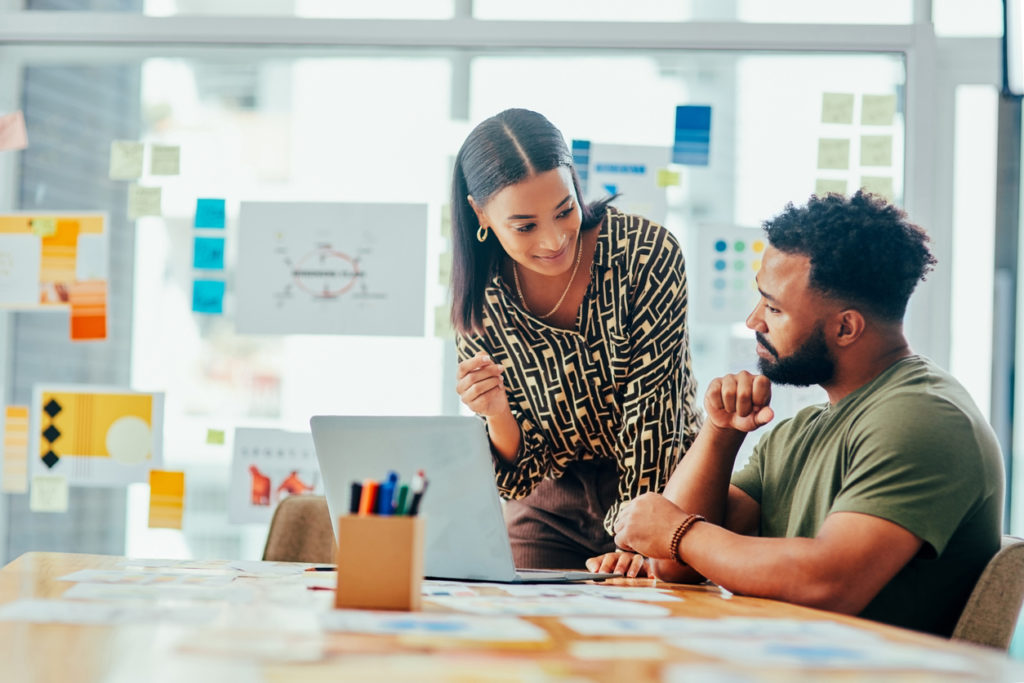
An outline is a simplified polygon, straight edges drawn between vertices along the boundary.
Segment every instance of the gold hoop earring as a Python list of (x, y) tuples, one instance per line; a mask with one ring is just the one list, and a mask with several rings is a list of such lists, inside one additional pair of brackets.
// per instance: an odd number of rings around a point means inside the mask
[(489, 228), (482, 225), (480, 225), (477, 231), (476, 236), (477, 240), (482, 243), (486, 241), (488, 236)]

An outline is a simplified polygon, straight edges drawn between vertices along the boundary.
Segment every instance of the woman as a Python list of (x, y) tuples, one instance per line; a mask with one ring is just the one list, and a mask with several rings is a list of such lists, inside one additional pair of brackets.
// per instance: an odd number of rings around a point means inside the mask
[[(466, 139), (456, 159), (453, 182), (452, 215), (453, 242), (452, 315), (459, 355), (457, 389), (464, 404), (487, 421), (500, 494), (509, 500), (504, 511), (517, 567), (578, 569), (591, 557), (615, 552), (611, 532), (621, 505), (646, 491), (660, 491), (699, 429), (686, 326), (687, 290), (681, 249), (670, 232), (640, 217), (622, 214), (609, 205), (612, 198), (582, 205), (579, 180), (562, 134), (541, 114), (511, 108), (479, 124)], [(641, 568), (642, 558), (623, 554), (600, 563), (635, 576)]]

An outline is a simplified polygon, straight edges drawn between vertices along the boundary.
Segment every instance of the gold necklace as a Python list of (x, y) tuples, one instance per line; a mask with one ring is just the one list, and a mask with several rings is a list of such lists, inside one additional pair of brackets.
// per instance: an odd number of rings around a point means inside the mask
[[(576, 260), (569, 280), (564, 291), (552, 309), (546, 314), (537, 314), (539, 318), (546, 319), (555, 314), (562, 304), (569, 291), (574, 280), (581, 261), (582, 253), (582, 234), (578, 234), (578, 246)], [(521, 286), (516, 262), (513, 259), (513, 273), (517, 292), (524, 307), (528, 313), (533, 313), (526, 301)]]

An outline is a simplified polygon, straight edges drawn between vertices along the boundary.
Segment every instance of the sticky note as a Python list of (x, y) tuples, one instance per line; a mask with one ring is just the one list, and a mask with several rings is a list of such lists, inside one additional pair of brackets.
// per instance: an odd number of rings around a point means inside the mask
[(657, 183), (658, 187), (662, 187), (677, 186), (681, 184), (681, 173), (667, 169), (659, 169), (657, 172)]
[(890, 202), (894, 201), (895, 192), (894, 194), (893, 178), (889, 176), (861, 176), (861, 187), (867, 191), (881, 196)]
[(225, 282), (221, 280), (194, 280), (193, 285), (193, 299), (192, 308), (194, 312), (209, 314), (223, 314), (223, 299), (225, 291)]
[(447, 287), (450, 283), (453, 258), (451, 251), (448, 251), (441, 254), (439, 260), (439, 283)]
[(822, 169), (849, 169), (850, 146), (850, 139), (824, 138), (819, 139), (817, 168)]
[(572, 656), (578, 659), (591, 660), (609, 660), (618, 659), (641, 660), (665, 660), (667, 653), (664, 643), (639, 640), (613, 641), (603, 640), (601, 641), (574, 641), (569, 643), (569, 651)]
[(69, 285), (70, 321), (70, 337), (72, 341), (99, 341), (107, 338), (107, 282), (103, 280), (73, 282)]
[(160, 145), (155, 144), (151, 146), (150, 167), (150, 173), (153, 175), (169, 176), (178, 175), (180, 171), (180, 146)]
[(224, 266), (224, 238), (198, 237), (194, 237), (193, 267), (197, 269), (223, 270)]
[(682, 105), (676, 107), (675, 134), (672, 155), (672, 162), (678, 164), (707, 166), (709, 162), (711, 117), (711, 107), (704, 105)]
[(149, 474), (150, 491), (149, 528), (165, 528), (182, 529), (182, 524), (185, 487), (184, 472), (174, 471), (151, 470)]
[(34, 475), (31, 482), (29, 507), (31, 511), (40, 512), (62, 513), (68, 511), (68, 481), (66, 477), (57, 475)]
[(860, 146), (860, 164), (863, 166), (875, 166), (890, 167), (892, 164), (892, 135), (865, 135), (861, 137)]
[(895, 116), (896, 102), (896, 96), (892, 94), (886, 95), (863, 95), (862, 99), (861, 116), (861, 123), (864, 125), (873, 125), (884, 126), (891, 125)]
[(32, 234), (41, 237), (48, 237), (56, 232), (57, 232), (57, 218), (33, 218), (29, 223), (32, 227)]
[(109, 178), (117, 180), (127, 180), (140, 178), (143, 170), (144, 146), (141, 142), (121, 140), (116, 140), (111, 143)]
[(855, 100), (854, 95), (849, 93), (823, 93), (822, 100), (822, 108), (821, 123), (848, 124), (853, 124), (853, 115)]
[(847, 191), (847, 181), (845, 180), (819, 178), (816, 181), (814, 194), (820, 197), (823, 197), (830, 193), (846, 195)]
[(450, 238), (451, 236), (452, 225), (451, 220), (451, 203), (446, 203), (441, 206), (441, 235), (446, 238)]
[(2, 481), (0, 481), (0, 490), (6, 493), (24, 493), (28, 491), (29, 417), (29, 406), (18, 406), (10, 405), (6, 407), (5, 416), (2, 461)]
[(129, 219), (134, 219), (145, 216), (158, 216), (162, 215), (161, 206), (162, 191), (160, 187), (148, 187), (136, 185), (132, 185), (129, 189), (128, 204), (128, 215)]
[(223, 430), (211, 429), (213, 428), (207, 430), (206, 444), (215, 445), (223, 445), (225, 442), (225, 433)]
[(435, 313), (434, 336), (441, 338), (454, 338), (454, 330), (450, 321), (451, 311), (450, 306), (447, 305), (435, 306)]
[(199, 198), (197, 201), (194, 223), (194, 227), (199, 228), (225, 228), (225, 199), (203, 198)]
[(0, 117), (0, 151), (25, 149), (28, 145), (27, 132), (23, 114), (22, 111), (17, 111)]

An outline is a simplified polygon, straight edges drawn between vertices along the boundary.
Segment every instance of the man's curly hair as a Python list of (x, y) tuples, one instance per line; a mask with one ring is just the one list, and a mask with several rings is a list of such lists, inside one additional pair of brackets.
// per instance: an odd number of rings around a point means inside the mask
[(924, 279), (937, 261), (928, 249), (929, 236), (921, 228), (909, 222), (904, 211), (867, 192), (859, 191), (849, 198), (833, 193), (824, 197), (812, 196), (806, 206), (796, 207), (790, 202), (783, 212), (762, 224), (770, 244), (784, 253), (806, 255), (810, 260), (810, 286), (827, 296), (846, 301), (883, 320), (893, 322), (902, 320), (910, 296), (919, 281)]

